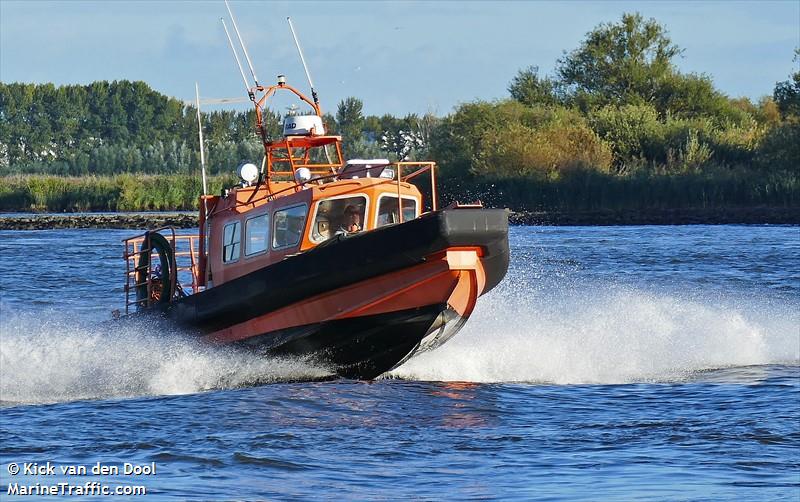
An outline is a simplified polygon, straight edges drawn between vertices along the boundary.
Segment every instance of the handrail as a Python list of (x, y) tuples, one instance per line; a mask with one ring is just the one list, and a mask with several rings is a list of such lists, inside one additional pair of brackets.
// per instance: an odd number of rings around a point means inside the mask
[[(175, 294), (185, 294), (184, 286), (180, 280), (179, 272), (189, 272), (191, 276), (191, 287), (192, 293), (198, 292), (200, 288), (199, 273), (199, 250), (194, 243), (199, 240), (199, 235), (178, 235), (173, 227), (161, 227), (122, 240), (124, 247), (123, 258), (126, 262), (126, 274), (125, 287), (126, 299), (125, 314), (129, 314), (131, 305), (137, 305), (137, 307), (150, 307), (152, 303), (153, 286), (152, 267), (152, 260), (148, 260), (147, 265), (142, 267), (138, 264), (142, 255), (154, 251), (153, 247), (145, 248), (145, 244), (150, 234), (167, 231), (170, 233), (166, 237), (172, 249), (173, 263), (170, 269), (170, 284), (174, 289), (161, 293), (170, 295), (171, 302)], [(130, 300), (131, 291), (135, 291), (143, 285), (147, 285), (147, 297), (142, 299)], [(188, 242), (188, 251), (177, 250), (180, 242)], [(144, 274), (145, 282), (138, 282), (140, 274)], [(188, 262), (179, 263), (179, 258), (188, 258)]]
[(395, 163), (398, 167), (398, 179), (401, 179), (400, 170), (405, 166), (422, 166), (418, 169), (408, 175), (402, 180), (407, 182), (413, 178), (430, 170), (431, 192), (431, 205), (432, 211), (437, 211), (438, 206), (435, 171), (436, 163), (432, 161), (417, 161), (413, 162), (405, 161)]
[[(280, 140), (271, 142), (264, 142), (265, 151), (262, 166), (262, 171), (265, 177), (267, 191), (271, 192), (270, 182), (279, 176), (288, 176), (291, 181), (295, 181), (294, 177), (297, 169), (306, 168), (316, 173), (329, 171), (334, 172), (344, 164), (342, 153), (340, 136), (315, 136), (309, 136), (287, 136)], [(311, 148), (323, 148), (328, 162), (311, 162)], [(327, 147), (331, 144), (335, 145), (337, 162), (331, 160)], [(288, 170), (279, 170), (275, 167), (288, 163)], [(302, 154), (294, 155), (299, 150)], [(259, 181), (258, 186), (263, 182)]]
[[(397, 166), (397, 172), (394, 178), (385, 180), (387, 183), (394, 180), (399, 184), (402, 182), (406, 182), (425, 172), (430, 171), (432, 192), (431, 199), (431, 206), (433, 211), (437, 210), (438, 206), (435, 172), (436, 163), (432, 161), (403, 161), (388, 163), (386, 167)], [(312, 184), (316, 184), (320, 181), (329, 180), (335, 180), (340, 175), (337, 173), (314, 177), (304, 182), (298, 183), (275, 192), (268, 191), (262, 196), (253, 200), (249, 199), (245, 202), (238, 202), (233, 206), (212, 211), (211, 216), (240, 207), (251, 205), (264, 200), (273, 200), (283, 193), (291, 191), (297, 191), (307, 185)], [(407, 175), (401, 179), (402, 174), (401, 172), (404, 167), (421, 166), (421, 168)], [(364, 173), (373, 168), (365, 165), (365, 167), (351, 171), (351, 174)]]

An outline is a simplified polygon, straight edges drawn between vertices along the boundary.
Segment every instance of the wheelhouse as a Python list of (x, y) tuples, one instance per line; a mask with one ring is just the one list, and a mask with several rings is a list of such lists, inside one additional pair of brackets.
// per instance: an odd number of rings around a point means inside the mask
[(338, 236), (352, 236), (419, 217), (425, 207), (421, 191), (410, 182), (384, 178), (357, 178), (321, 184), (305, 183), (299, 191), (292, 191), (279, 197), (264, 197), (265, 187), (243, 187), (233, 190), (225, 197), (211, 197), (206, 200), (212, 208), (210, 216), (201, 227), (201, 242), (207, 243), (206, 262), (202, 267), (207, 269), (208, 286), (225, 282), (281, 260), (290, 255), (308, 250)]

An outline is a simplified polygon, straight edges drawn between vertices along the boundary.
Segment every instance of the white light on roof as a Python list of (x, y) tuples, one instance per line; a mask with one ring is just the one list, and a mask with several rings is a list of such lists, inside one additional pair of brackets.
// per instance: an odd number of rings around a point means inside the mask
[(311, 172), (308, 168), (302, 167), (296, 170), (294, 175), (297, 183), (304, 183), (310, 180), (312, 176)]
[(255, 164), (251, 163), (245, 163), (239, 166), (239, 175), (241, 179), (249, 184), (253, 183), (258, 179), (259, 173), (259, 169)]

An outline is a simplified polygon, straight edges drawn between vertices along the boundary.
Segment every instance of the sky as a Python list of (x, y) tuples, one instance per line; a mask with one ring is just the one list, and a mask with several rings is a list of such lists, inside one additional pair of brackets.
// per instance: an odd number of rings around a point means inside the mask
[[(308, 87), (285, 17), (292, 16), (324, 110), (334, 111), (338, 102), (349, 95), (362, 99), (365, 114), (450, 113), (460, 102), (508, 98), (507, 85), (520, 69), (536, 64), (544, 74), (552, 73), (560, 56), (578, 47), (588, 32), (601, 23), (617, 22), (624, 12), (638, 12), (665, 25), (674, 43), (686, 50), (676, 63), (681, 71), (709, 75), (720, 90), (733, 97), (745, 96), (755, 99), (772, 93), (775, 83), (786, 79), (799, 65), (792, 61), (794, 48), (800, 46), (800, 0), (770, 1), (542, 1), (492, 2), (470, 1), (413, 2), (372, 1), (350, 2), (270, 2), (250, 0), (230, 0), (261, 84), (272, 84), (277, 74), (285, 74), (289, 83), (306, 92)], [(244, 97), (244, 87), (219, 19), (228, 16), (223, 1), (74, 1), (0, 0), (0, 81), (69, 84), (106, 80), (142, 80), (158, 91), (187, 101), (194, 98), (194, 83), (198, 81), (202, 98)]]

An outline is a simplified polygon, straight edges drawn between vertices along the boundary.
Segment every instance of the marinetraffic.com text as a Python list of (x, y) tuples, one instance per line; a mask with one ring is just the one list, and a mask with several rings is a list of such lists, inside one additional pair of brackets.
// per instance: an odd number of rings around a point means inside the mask
[[(125, 496), (147, 495), (147, 486), (128, 483), (137, 479), (145, 478), (157, 475), (157, 467), (155, 462), (143, 464), (125, 463), (104, 464), (100, 462), (92, 464), (57, 464), (49, 462), (13, 462), (6, 464), (4, 471), (9, 475), (0, 494), (11, 496), (114, 496), (118, 495)], [(99, 480), (89, 480), (85, 478), (99, 476)]]

